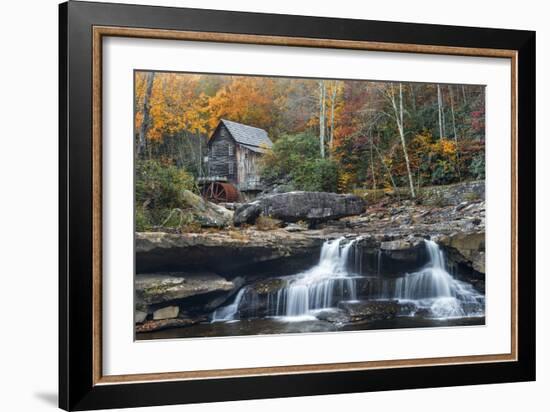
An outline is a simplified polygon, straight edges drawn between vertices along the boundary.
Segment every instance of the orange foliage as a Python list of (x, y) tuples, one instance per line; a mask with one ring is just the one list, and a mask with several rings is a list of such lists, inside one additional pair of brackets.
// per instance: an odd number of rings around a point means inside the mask
[[(199, 132), (203, 133), (207, 131), (206, 97), (203, 93), (199, 93), (197, 85), (199, 79), (199, 75), (182, 75), (175, 73), (156, 73), (150, 99), (150, 106), (151, 124), (147, 137), (151, 140), (160, 140), (165, 135), (172, 135), (184, 130), (195, 133)], [(145, 90), (145, 73), (138, 72), (136, 76), (136, 103), (138, 108), (142, 106)], [(143, 114), (141, 110), (136, 110), (135, 126), (137, 131), (141, 125)]]
[(219, 90), (216, 95), (209, 99), (207, 109), (209, 113), (208, 126), (213, 130), (222, 118), (256, 126), (262, 128), (269, 128), (272, 121), (272, 107), (274, 100), (274, 84), (273, 80), (268, 78), (248, 77), (240, 77), (234, 76), (230, 84)]

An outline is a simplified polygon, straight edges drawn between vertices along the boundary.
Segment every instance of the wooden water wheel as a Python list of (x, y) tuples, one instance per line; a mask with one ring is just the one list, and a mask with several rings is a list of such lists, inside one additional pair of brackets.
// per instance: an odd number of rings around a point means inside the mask
[(234, 202), (238, 200), (239, 194), (238, 190), (230, 183), (214, 182), (208, 184), (203, 191), (203, 195), (209, 200), (215, 202)]

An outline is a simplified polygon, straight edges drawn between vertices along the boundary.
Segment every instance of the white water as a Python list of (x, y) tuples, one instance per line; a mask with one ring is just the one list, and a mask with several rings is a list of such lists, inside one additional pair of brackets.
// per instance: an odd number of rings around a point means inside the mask
[[(418, 307), (429, 309), (433, 317), (440, 318), (462, 317), (478, 313), (484, 296), (478, 293), (471, 285), (456, 279), (447, 271), (444, 254), (435, 241), (425, 240), (429, 261), (423, 268), (396, 280), (393, 298), (414, 302)], [(465, 306), (472, 309), (465, 309)]]
[(242, 287), (238, 292), (232, 304), (219, 308), (214, 311), (212, 315), (212, 322), (223, 321), (228, 321), (235, 320), (239, 307), (239, 306), (246, 291), (246, 287)]
[[(346, 238), (342, 237), (334, 240), (326, 241), (322, 248), (319, 262), (316, 266), (289, 279), (286, 286), (278, 291), (272, 300), (270, 298), (271, 311), (278, 316), (295, 317), (307, 316), (313, 311), (328, 308), (335, 307), (339, 301), (357, 301), (356, 279), (357, 275), (348, 268), (350, 252), (360, 237), (346, 243)], [(356, 259), (358, 254), (354, 254), (355, 264), (360, 265), (361, 261)]]
[[(351, 240), (343, 237), (327, 241), (323, 244), (318, 264), (304, 272), (285, 278), (286, 284), (283, 288), (267, 295), (267, 312), (288, 321), (315, 320), (315, 312), (323, 309), (336, 308), (341, 301), (357, 301), (357, 288), (356, 281), (361, 278), (362, 264), (361, 252), (356, 249), (361, 237)], [(414, 315), (418, 309), (427, 309), (430, 317), (441, 318), (475, 316), (484, 315), (484, 295), (480, 294), (470, 285), (455, 278), (447, 271), (444, 253), (434, 241), (424, 240), (429, 258), (426, 265), (419, 270), (408, 274), (392, 282), (384, 279), (382, 289), (376, 298), (384, 300), (396, 299), (400, 301), (413, 303), (416, 309), (410, 315)], [(217, 309), (212, 315), (212, 321), (233, 321), (239, 319), (238, 313), (244, 298), (248, 296), (250, 301), (255, 301), (257, 297), (252, 290), (242, 287), (231, 304)], [(377, 257), (377, 277), (380, 278), (381, 252)], [(354, 249), (353, 259), (350, 259), (350, 253)]]
[[(357, 294), (355, 280), (356, 275), (348, 270), (349, 255), (353, 247), (360, 238), (355, 239), (345, 243), (346, 239), (342, 237), (337, 239), (326, 241), (322, 247), (319, 262), (316, 266), (302, 273), (287, 278), (287, 285), (275, 293), (269, 295), (267, 305), (271, 312), (277, 316), (289, 317), (289, 320), (314, 319), (310, 314), (312, 311), (336, 306), (339, 301), (347, 300), (352, 301), (357, 300)], [(211, 316), (212, 322), (221, 321), (229, 321), (238, 319), (238, 311), (243, 299), (246, 295), (247, 288), (242, 287), (231, 304), (217, 309)], [(361, 264), (360, 260), (356, 263)]]

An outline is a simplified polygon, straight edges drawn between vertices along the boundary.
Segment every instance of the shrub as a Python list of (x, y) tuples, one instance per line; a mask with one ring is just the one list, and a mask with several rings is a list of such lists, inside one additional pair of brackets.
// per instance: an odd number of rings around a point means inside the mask
[(485, 177), (485, 158), (483, 155), (479, 155), (474, 158), (470, 164), (469, 170), (472, 177), (476, 179), (484, 179)]
[(293, 170), (306, 160), (315, 158), (318, 154), (319, 148), (314, 136), (307, 133), (292, 135), (282, 135), (274, 144), (272, 150), (264, 155), (262, 161), (262, 176), (266, 181), (271, 182), (282, 180), (286, 180), (291, 174)]
[(269, 183), (281, 181), (289, 182), (295, 190), (318, 191), (328, 191), (335, 192), (338, 188), (338, 168), (336, 163), (331, 160), (320, 158), (319, 141), (315, 135), (308, 133), (302, 133), (294, 135), (283, 135), (275, 142), (272, 151), (266, 154), (262, 160), (262, 178)]
[(135, 187), (136, 213), (135, 217), (136, 231), (150, 230), (161, 225), (167, 220), (171, 220), (175, 219), (179, 221), (179, 216), (175, 217), (172, 211), (180, 206), (182, 202), (182, 194), (183, 190), (195, 190), (195, 183), (193, 177), (184, 170), (172, 165), (165, 165), (155, 160), (140, 160), (136, 162)]
[(434, 163), (431, 174), (431, 183), (435, 185), (444, 185), (452, 183), (458, 180), (458, 176), (455, 169), (454, 164), (447, 160), (438, 159)]
[(136, 206), (135, 213), (135, 225), (136, 229), (134, 230), (141, 232), (145, 231), (149, 231), (152, 229), (151, 224), (151, 219), (147, 210), (141, 206)]
[(327, 159), (313, 159), (305, 162), (292, 173), (295, 186), (298, 190), (332, 192), (337, 192), (338, 186), (338, 168), (336, 163)]

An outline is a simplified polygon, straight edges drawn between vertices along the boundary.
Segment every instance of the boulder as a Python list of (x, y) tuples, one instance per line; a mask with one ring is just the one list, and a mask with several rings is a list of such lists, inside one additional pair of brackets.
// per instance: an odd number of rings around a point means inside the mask
[(253, 224), (260, 215), (262, 210), (261, 202), (257, 200), (253, 202), (244, 204), (236, 208), (234, 213), (233, 222), (235, 226), (239, 226), (245, 224)]
[(337, 219), (348, 216), (357, 215), (361, 214), (365, 209), (365, 204), (364, 200), (357, 196), (346, 194), (339, 194), (323, 192), (306, 192), (299, 191), (293, 192), (273, 194), (263, 197), (253, 202), (245, 204), (236, 209), (233, 220), (236, 226), (244, 224), (253, 224), (260, 215), (267, 216), (287, 222), (309, 221), (310, 222), (320, 222)]
[(199, 224), (203, 227), (218, 227), (216, 228), (226, 227), (231, 224), (233, 217), (233, 212), (221, 206), (208, 201), (188, 190), (184, 190), (182, 193), (182, 203), (181, 208), (183, 213), (192, 221)]
[(157, 310), (153, 312), (153, 320), (160, 320), (177, 318), (177, 317), (179, 313), (179, 307), (177, 306), (168, 306)]
[(221, 203), (217, 203), (217, 205), (225, 208), (228, 210), (233, 211), (238, 207), (242, 204), (241, 203), (233, 202), (219, 202)]
[(149, 305), (156, 304), (213, 292), (226, 292), (231, 290), (235, 287), (234, 283), (223, 278), (213, 273), (199, 273), (195, 274), (177, 273), (163, 273), (161, 274), (137, 274), (135, 280), (135, 289), (139, 301)]
[[(376, 273), (383, 275), (394, 276), (399, 276), (409, 271), (413, 268), (420, 267), (427, 262), (428, 257), (424, 242), (422, 238), (408, 238), (404, 239), (399, 239), (384, 241), (381, 242), (375, 257), (371, 255), (370, 260), (376, 262)], [(366, 253), (373, 254), (370, 249)]]
[(344, 324), (350, 322), (350, 317), (348, 313), (342, 309), (325, 309), (327, 310), (322, 310), (316, 313), (317, 319), (337, 324)]
[(354, 302), (348, 301), (340, 302), (337, 308), (344, 310), (350, 318), (352, 322), (367, 320), (382, 320), (394, 318), (400, 311), (400, 304), (396, 301), (378, 301), (375, 300), (371, 301), (360, 301)]
[(283, 288), (288, 284), (285, 280), (280, 278), (268, 278), (270, 279), (261, 280), (252, 284), (249, 288), (253, 291), (258, 295), (266, 295), (274, 293)]
[(398, 239), (400, 240), (385, 241), (381, 242), (380, 247), (381, 250), (388, 251), (402, 251), (411, 249), (411, 244), (408, 240)]
[(448, 253), (449, 258), (454, 262), (468, 266), (480, 273), (485, 273), (485, 232), (475, 232), (473, 233), (459, 233), (448, 236), (441, 237), (438, 242), (445, 247)]
[(136, 310), (135, 313), (135, 322), (138, 323), (143, 323), (145, 320), (147, 316), (147, 312), (139, 311), (141, 310)]

